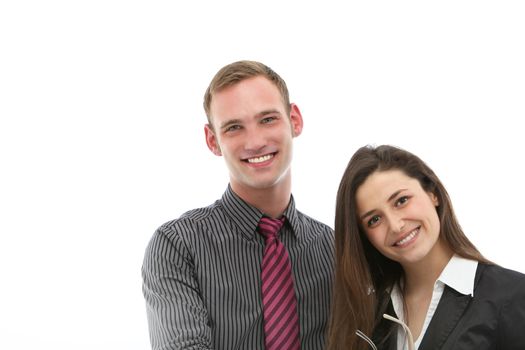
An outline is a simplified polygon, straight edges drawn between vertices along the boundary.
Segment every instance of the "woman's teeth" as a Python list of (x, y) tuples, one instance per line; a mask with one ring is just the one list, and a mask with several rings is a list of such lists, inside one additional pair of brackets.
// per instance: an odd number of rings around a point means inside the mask
[(419, 231), (419, 227), (414, 230), (407, 236), (401, 240), (395, 243), (396, 246), (402, 245), (408, 242), (414, 238)]

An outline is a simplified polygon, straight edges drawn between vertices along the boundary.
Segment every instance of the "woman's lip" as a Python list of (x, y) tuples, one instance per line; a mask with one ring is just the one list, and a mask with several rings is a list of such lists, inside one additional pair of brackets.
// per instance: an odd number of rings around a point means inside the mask
[(397, 241), (392, 245), (396, 247), (401, 247), (405, 246), (411, 242), (416, 238), (419, 233), (420, 229), (420, 226), (419, 226), (412, 230), (401, 239)]

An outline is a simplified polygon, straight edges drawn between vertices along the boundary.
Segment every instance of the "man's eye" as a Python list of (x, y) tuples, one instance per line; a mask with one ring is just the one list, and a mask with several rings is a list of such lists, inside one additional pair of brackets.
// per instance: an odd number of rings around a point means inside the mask
[(277, 118), (275, 117), (271, 116), (273, 117), (266, 117), (261, 120), (261, 123), (266, 124), (271, 122), (275, 120)]
[(380, 216), (376, 215), (373, 216), (368, 220), (367, 225), (368, 227), (372, 227), (376, 225), (379, 221), (380, 220)]
[(240, 125), (232, 125), (225, 129), (226, 132), (230, 132), (232, 131), (239, 130), (241, 128)]
[(407, 196), (403, 196), (401, 197), (395, 202), (395, 206), (397, 207), (402, 205), (406, 203), (407, 201), (408, 203), (409, 197)]

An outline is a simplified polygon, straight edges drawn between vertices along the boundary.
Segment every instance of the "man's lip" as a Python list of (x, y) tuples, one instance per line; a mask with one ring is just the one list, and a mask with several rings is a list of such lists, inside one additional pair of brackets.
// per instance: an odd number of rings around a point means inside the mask
[(262, 163), (269, 160), (274, 158), (277, 153), (278, 152), (271, 152), (267, 153), (259, 155), (247, 157), (242, 159), (242, 161), (252, 164), (259, 164), (256, 162), (250, 162), (250, 159), (254, 159), (268, 157), (269, 155), (269, 158), (260, 162), (261, 163)]

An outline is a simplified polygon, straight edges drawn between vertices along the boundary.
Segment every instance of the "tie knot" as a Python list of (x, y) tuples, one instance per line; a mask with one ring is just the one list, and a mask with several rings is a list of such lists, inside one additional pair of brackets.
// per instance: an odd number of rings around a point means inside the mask
[(267, 217), (262, 217), (259, 222), (258, 227), (259, 232), (265, 239), (265, 240), (277, 238), (277, 234), (283, 225), (285, 218), (284, 216), (279, 219), (274, 219)]

